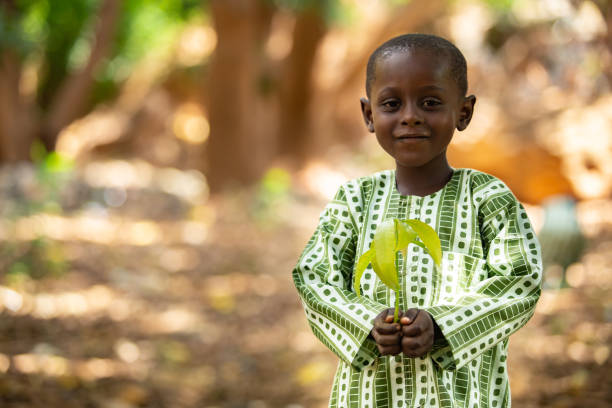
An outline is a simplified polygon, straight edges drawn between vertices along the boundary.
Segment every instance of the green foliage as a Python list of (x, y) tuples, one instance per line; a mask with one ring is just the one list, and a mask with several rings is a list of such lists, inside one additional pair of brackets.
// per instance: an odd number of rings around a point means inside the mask
[(9, 261), (6, 269), (6, 273), (4, 279), (5, 283), (11, 286), (18, 286), (23, 282), (29, 279), (39, 279), (47, 277), (60, 277), (66, 272), (68, 265), (64, 253), (60, 244), (44, 237), (39, 237), (31, 241), (15, 242), (9, 242), (0, 247), (0, 253), (5, 261)]
[(485, 0), (484, 2), (490, 7), (497, 11), (502, 12), (509, 12), (512, 8), (512, 7), (515, 2), (515, 0)]
[[(9, 48), (20, 53), (25, 58), (41, 59), (37, 97), (38, 105), (44, 110), (48, 107), (65, 77), (72, 72), (82, 68), (88, 59), (95, 40), (94, 36), (100, 7), (102, 0), (17, 0), (14, 10), (8, 10), (6, 6), (0, 6), (0, 48)], [(94, 105), (116, 96), (118, 88), (127, 77), (136, 63), (151, 52), (165, 53), (173, 43), (180, 28), (185, 22), (203, 15), (202, 1), (196, 0), (122, 0), (111, 54), (96, 73), (95, 82), (90, 103)]]
[(395, 259), (396, 252), (400, 249), (398, 236), (400, 231), (397, 224), (397, 220), (392, 219), (385, 221), (378, 226), (373, 242), (374, 246), (374, 255), (372, 264), (377, 274), (385, 284), (395, 291), (399, 290), (399, 280), (396, 272)]
[(441, 244), (437, 233), (429, 225), (417, 220), (403, 220), (402, 222), (408, 226), (422, 242), (418, 242), (415, 238), (410, 237), (408, 243), (413, 243), (428, 251), (437, 266), (440, 266), (442, 257)]
[(291, 177), (289, 173), (285, 170), (280, 168), (272, 168), (265, 174), (261, 182), (261, 191), (264, 195), (273, 197), (282, 196), (288, 193), (291, 183)]
[(357, 295), (361, 297), (360, 280), (367, 266), (371, 263), (374, 271), (384, 284), (396, 292), (394, 322), (398, 322), (399, 302), (399, 297), (397, 293), (400, 289), (398, 272), (396, 266), (397, 251), (401, 251), (405, 256), (408, 244), (415, 244), (427, 250), (432, 257), (436, 266), (439, 267), (441, 263), (441, 245), (438, 235), (429, 225), (417, 220), (406, 220), (390, 219), (383, 222), (378, 226), (370, 249), (363, 254), (358, 261), (354, 274), (353, 286)]
[(97, 74), (96, 81), (92, 95), (91, 103), (96, 104), (117, 96), (119, 87), (128, 76), (136, 64), (146, 56), (151, 54), (164, 55), (174, 43), (181, 28), (186, 22), (204, 16), (204, 11), (201, 2), (196, 0), (165, 0), (161, 1), (147, 0), (125, 0), (122, 4), (113, 51), (107, 62)]
[[(517, 3), (517, 0), (481, 0), (480, 3), (488, 7), (493, 11), (500, 15), (504, 15), (510, 13), (515, 3)], [(466, 1), (458, 0), (446, 0), (451, 4), (456, 4), (460, 6), (464, 5)], [(396, 2), (407, 2), (402, 0), (390, 0)]]
[(257, 189), (252, 211), (255, 220), (260, 221), (265, 225), (271, 225), (278, 221), (278, 213), (287, 202), (291, 192), (291, 175), (285, 170), (281, 168), (272, 168), (265, 173), (261, 180)]
[[(41, 39), (33, 38), (27, 38), (31, 41), (42, 40), (43, 47), (42, 51), (44, 63), (42, 67), (41, 78), (39, 85), (38, 98), (39, 104), (43, 109), (48, 107), (66, 75), (70, 72), (70, 60), (76, 45), (80, 44), (81, 48), (88, 48), (80, 53), (85, 55), (80, 58), (82, 62), (86, 61), (89, 51), (90, 44), (92, 39), (86, 37), (91, 37), (93, 19), (93, 15), (97, 8), (98, 0), (75, 0), (68, 2), (56, 2), (46, 7), (47, 12), (44, 16), (44, 29), (38, 29), (43, 35)], [(40, 6), (40, 18), (44, 7)]]
[(393, 6), (406, 5), (404, 4), (410, 3), (411, 0), (388, 0), (389, 3)]
[(0, 4), (0, 51), (7, 49), (13, 50), (22, 55), (26, 54), (29, 48), (29, 44), (24, 40), (24, 36), (19, 21), (14, 18), (13, 13), (8, 10)]
[(142, 0), (127, 0), (122, 3), (122, 10), (117, 37), (115, 57), (120, 60), (113, 59), (115, 63), (131, 65), (151, 51), (159, 52), (167, 50), (174, 42), (177, 32), (186, 21), (201, 15), (200, 3), (196, 1), (166, 0), (162, 1)]
[[(3, 214), (6, 220), (10, 222), (9, 227), (15, 223), (18, 219), (42, 213), (56, 213), (61, 211), (61, 198), (62, 192), (73, 173), (74, 165), (73, 161), (56, 152), (47, 152), (41, 141), (35, 141), (31, 147), (30, 156), (34, 164), (34, 176), (31, 182), (22, 181), (25, 185), (15, 186), (16, 194), (12, 197), (15, 202), (13, 206), (6, 207), (14, 209)], [(14, 234), (8, 234), (9, 239), (0, 244), (0, 260), (6, 273), (4, 279), (7, 284), (15, 286), (28, 279), (37, 279), (45, 277), (59, 277), (68, 269), (68, 263), (64, 255), (61, 244), (45, 237), (40, 236), (30, 240), (21, 241), (9, 238)]]
[(71, 176), (74, 168), (74, 163), (71, 159), (67, 158), (56, 152), (47, 152), (43, 144), (39, 141), (35, 141), (32, 145), (30, 155), (36, 169), (37, 187), (40, 191), (38, 199), (30, 200), (23, 207), (27, 209), (29, 213), (33, 213), (41, 211), (56, 211), (60, 210), (59, 199), (62, 189)]

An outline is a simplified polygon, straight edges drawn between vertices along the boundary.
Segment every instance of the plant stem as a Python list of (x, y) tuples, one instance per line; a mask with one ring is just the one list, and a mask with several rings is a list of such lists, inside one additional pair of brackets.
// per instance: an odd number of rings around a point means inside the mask
[(396, 323), (399, 321), (399, 293), (397, 292), (395, 292), (395, 304), (394, 317), (393, 322)]

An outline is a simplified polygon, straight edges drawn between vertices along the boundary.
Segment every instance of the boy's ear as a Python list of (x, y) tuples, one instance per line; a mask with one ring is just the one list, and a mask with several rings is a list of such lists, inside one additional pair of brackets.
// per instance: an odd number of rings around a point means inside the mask
[(471, 120), (473, 115), (474, 107), (476, 101), (476, 97), (474, 95), (470, 95), (465, 97), (462, 104), (457, 124), (457, 129), (462, 132), (469, 124)]
[(374, 133), (374, 127), (372, 117), (372, 112), (371, 105), (368, 99), (362, 97), (360, 100), (362, 114), (367, 128), (370, 133)]

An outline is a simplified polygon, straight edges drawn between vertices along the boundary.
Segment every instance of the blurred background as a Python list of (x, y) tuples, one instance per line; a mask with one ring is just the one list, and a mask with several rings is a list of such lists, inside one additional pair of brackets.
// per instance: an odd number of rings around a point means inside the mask
[(545, 289), (533, 319), (512, 338), (509, 367), (514, 404), (519, 407), (612, 407), (612, 103), (612, 4), (607, 0), (73, 0), (1, 0), (0, 15), (0, 405), (4, 407), (154, 407), (325, 408), (337, 359), (310, 334), (290, 273), (325, 204), (344, 180), (394, 166), (362, 124), (358, 98), (364, 95), (365, 63), (373, 48), (392, 36), (407, 32), (435, 33), (455, 41), (468, 60), (470, 89), (478, 98), (473, 124), (456, 136), (449, 154), (453, 167), (472, 167), (501, 177), (525, 204), (542, 240), (546, 260)]

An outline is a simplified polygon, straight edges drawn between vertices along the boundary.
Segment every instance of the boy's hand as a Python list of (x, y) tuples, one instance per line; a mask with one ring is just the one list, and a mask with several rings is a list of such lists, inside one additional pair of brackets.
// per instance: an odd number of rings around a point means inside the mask
[(433, 320), (430, 314), (424, 310), (416, 309), (413, 308), (406, 311), (400, 319), (402, 336), (401, 345), (401, 350), (407, 357), (422, 357), (430, 351), (434, 342), (434, 325)]
[(399, 323), (393, 323), (394, 308), (390, 308), (382, 311), (374, 320), (374, 326), (371, 332), (371, 334), (375, 341), (381, 355), (398, 355), (401, 351), (401, 329)]

